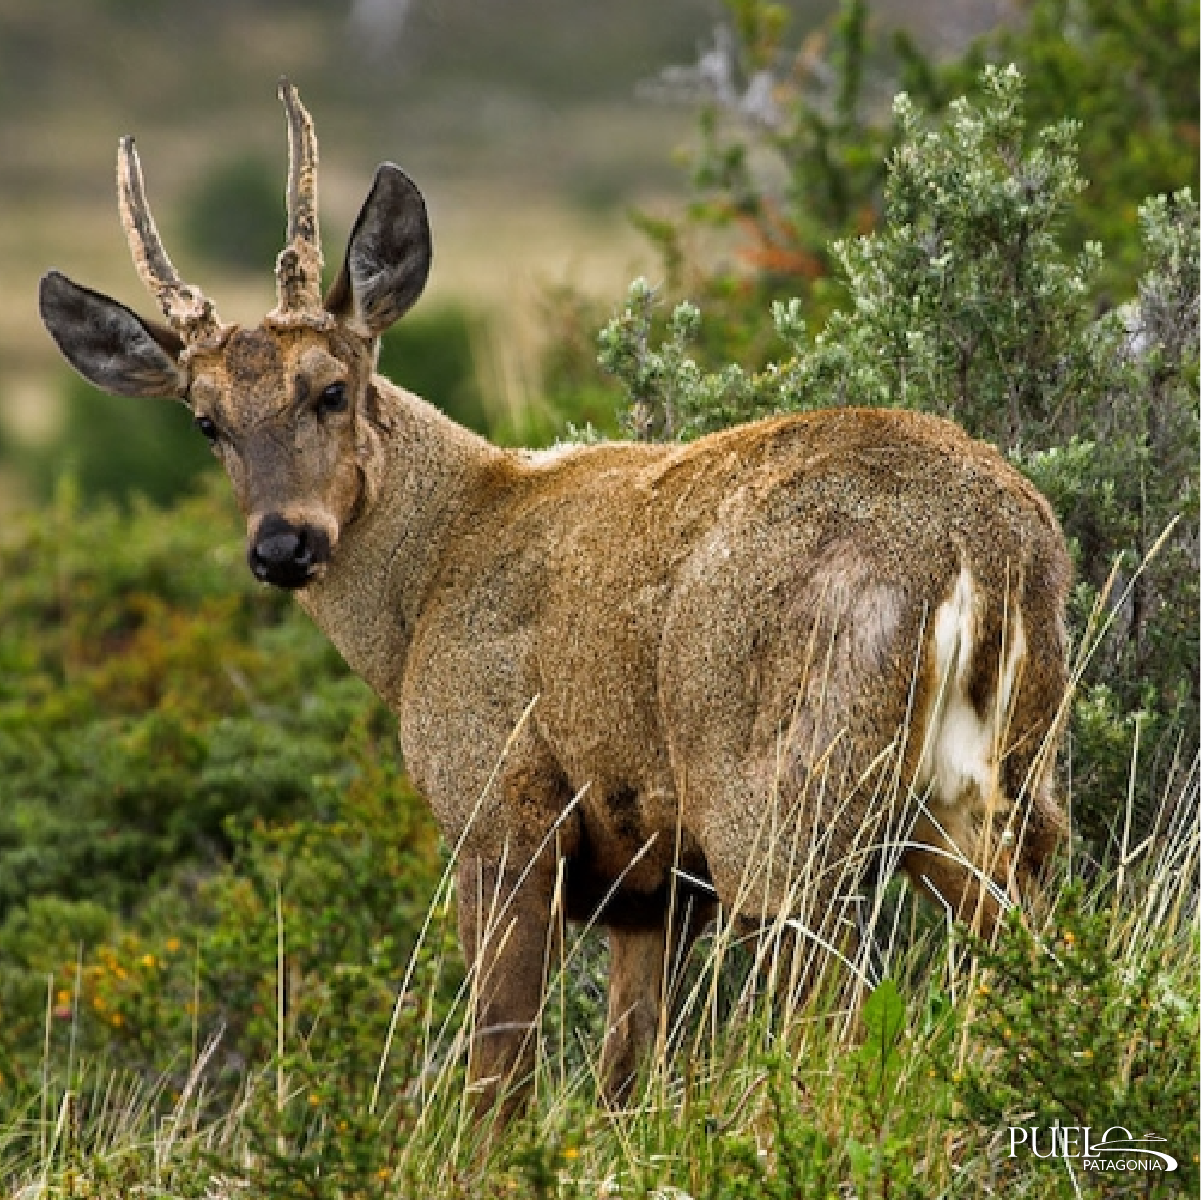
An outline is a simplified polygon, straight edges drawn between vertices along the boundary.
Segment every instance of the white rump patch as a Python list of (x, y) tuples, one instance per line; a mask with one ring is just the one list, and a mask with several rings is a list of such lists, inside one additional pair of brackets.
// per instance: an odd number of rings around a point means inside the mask
[(979, 592), (968, 566), (963, 566), (951, 594), (935, 611), (932, 632), (935, 690), (930, 703), (921, 757), (915, 782), (919, 789), (931, 788), (933, 805), (945, 809), (959, 809), (961, 815), (981, 814), (1001, 797), (997, 783), (998, 757), (1013, 704), (1026, 652), (1026, 639), (1017, 605), (1009, 606), (1001, 661), (997, 668), (997, 693), (990, 698), (981, 717), (968, 694), (974, 655), (980, 651), (977, 642)]

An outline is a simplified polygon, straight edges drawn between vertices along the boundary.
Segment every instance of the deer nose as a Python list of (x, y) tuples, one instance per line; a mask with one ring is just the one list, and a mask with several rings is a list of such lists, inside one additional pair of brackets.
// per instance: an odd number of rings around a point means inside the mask
[(300, 588), (311, 580), (318, 567), (329, 559), (329, 538), (325, 532), (311, 526), (294, 524), (278, 514), (268, 514), (259, 524), (247, 552), (248, 565), (258, 581), (285, 588)]

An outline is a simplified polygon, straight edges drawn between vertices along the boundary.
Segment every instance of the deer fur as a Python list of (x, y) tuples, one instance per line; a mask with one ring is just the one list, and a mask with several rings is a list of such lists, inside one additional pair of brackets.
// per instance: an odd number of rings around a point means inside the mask
[(323, 302), (316, 214), (316, 138), (293, 88), (283, 83), (292, 149), (288, 242), (277, 269), (281, 303), (256, 329), (223, 324), (209, 301), (178, 278), (156, 235), (131, 139), (120, 143), (118, 194), (136, 265), (169, 321), (160, 326), (52, 271), (42, 282), (41, 314), (65, 356), (91, 381), (118, 394), (183, 398), (226, 468), (247, 521), (248, 562), (262, 580), (294, 588), (299, 602), (397, 716), (405, 764), (457, 854), (460, 937), (477, 986), (469, 1076), (483, 1108), (507, 1087), (506, 1114), (519, 1103), (557, 927), (556, 893), (571, 920), (596, 919), (611, 939), (610, 1003), (602, 1066), (611, 1096), (622, 1096), (660, 1022), (666, 974), (718, 908), (751, 929), (788, 917), (807, 946), (837, 944), (861, 882), (898, 865), (949, 910), (987, 929), (1059, 841), (1065, 822), (1052, 790), (1052, 762), (1066, 688), (1064, 610), (1070, 560), (1050, 506), (997, 452), (946, 421), (910, 412), (850, 408), (768, 419), (681, 445), (605, 444), (542, 454), (498, 449), (374, 371), (378, 337), (421, 293), (431, 256), (422, 196), (397, 167), (382, 165), (352, 233), (342, 271)]

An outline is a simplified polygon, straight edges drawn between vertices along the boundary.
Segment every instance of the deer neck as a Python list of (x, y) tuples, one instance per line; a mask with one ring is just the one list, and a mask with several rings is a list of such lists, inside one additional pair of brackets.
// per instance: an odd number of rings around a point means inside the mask
[(493, 502), (515, 469), (512, 457), (451, 420), (433, 406), (377, 375), (372, 378), (370, 399), (378, 406), (373, 424), (379, 443), (370, 486), (372, 496), (360, 516), (346, 525), (325, 574), (297, 594), (301, 604), (356, 672), (391, 706), (398, 702), (405, 662), (413, 631), (463, 520)]

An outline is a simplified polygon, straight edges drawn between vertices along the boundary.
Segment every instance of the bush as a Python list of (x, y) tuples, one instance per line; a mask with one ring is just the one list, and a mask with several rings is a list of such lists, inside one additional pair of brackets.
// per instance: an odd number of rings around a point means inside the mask
[(211, 452), (194, 427), (186, 407), (166, 399), (150, 401), (110, 396), (73, 373), (62, 373), (63, 431), (46, 444), (30, 448), (12, 448), (11, 457), (19, 471), (29, 480), (38, 502), (49, 503), (61, 477), (69, 475), (81, 494), (90, 501), (114, 501), (127, 509), (138, 496), (166, 506), (196, 489), (202, 476), (212, 472), (215, 465)]
[[(393, 982), (403, 971), (441, 867), (434, 824), (401, 775), (393, 719), (288, 598), (257, 586), (241, 565), (241, 531), (223, 482), (166, 514), (137, 502), (128, 516), (111, 506), (85, 511), (72, 488), (64, 485), (47, 511), (9, 525), (0, 553), (0, 838), (0, 1010), (0, 1112), (10, 1113), (42, 1084), (44, 1022), (71, 1032), (51, 1043), (74, 1054), (110, 1055), (149, 1086), (163, 1077), (181, 1087), (200, 1045), (223, 1029), (206, 1084), (214, 1100), (233, 1065), (268, 1058), (274, 1049), (277, 916), (284, 921), (291, 973), (290, 1019), (317, 1063), (325, 1063), (347, 1031), (336, 1015), (352, 1013), (374, 1055), (389, 1021)], [(72, 1069), (55, 1055), (54, 1071)]]
[[(1105, 1196), (1192, 1194), (1201, 1180), (1195, 1155), (1198, 1127), (1199, 1026), (1194, 994), (1179, 991), (1181, 981), (1166, 943), (1140, 945), (1122, 936), (1123, 918), (1113, 909), (1096, 911), (1076, 886), (1059, 899), (1053, 925), (1036, 936), (1016, 918), (996, 947), (977, 946), (982, 982), (976, 991), (975, 1053), (958, 1074), (958, 1099), (984, 1141), (1010, 1126), (1037, 1127), (1045, 1134), (1055, 1127), (1091, 1127), (1093, 1143), (1114, 1127), (1129, 1129), (1134, 1137), (1157, 1136), (1180, 1163), (1171, 1180), (1105, 1181)], [(1031, 1154), (1027, 1163), (1004, 1160), (1001, 1169), (1064, 1178), (1063, 1158), (1037, 1159)], [(1120, 943), (1127, 952), (1118, 957), (1114, 950)]]
[(186, 246), (197, 256), (231, 270), (258, 273), (269, 269), (283, 244), (286, 225), (284, 199), (279, 182), (278, 165), (258, 155), (243, 155), (218, 165), (208, 172), (183, 201), (182, 230)]
[[(889, 116), (883, 100), (893, 82), (924, 110), (941, 115), (958, 99), (983, 100), (984, 67), (1014, 64), (1025, 78), (1025, 118), (1036, 128), (1055, 125), (1066, 115), (1083, 122), (1078, 154), (1087, 200), (1062, 214), (1064, 246), (1077, 253), (1091, 241), (1102, 241), (1108, 252), (1098, 282), (1108, 289), (1129, 292), (1142, 267), (1136, 210), (1147, 196), (1173, 192), (1198, 177), (1198, 117), (1193, 98), (1199, 34), (1197, 0), (1148, 5), (1137, 0), (1029, 0), (1020, 19), (979, 38), (958, 58), (936, 65), (902, 32), (884, 38), (866, 0), (841, 0), (830, 28), (810, 37), (798, 51), (787, 46), (788, 10), (767, 0), (725, 0), (728, 20), (701, 64), (664, 73), (663, 86), (699, 107), (699, 145), (692, 159), (693, 201), (684, 220), (652, 223), (651, 230), (664, 248), (669, 281), (705, 299), (714, 327), (705, 337), (717, 357), (761, 364), (767, 350), (761, 315), (772, 299), (799, 296), (822, 318), (838, 300), (829, 283), (839, 268), (830, 244), (873, 230), (884, 216), (886, 163), (909, 132)], [(738, 233), (736, 260), (714, 264), (693, 262), (685, 252), (690, 227), (733, 227)]]

